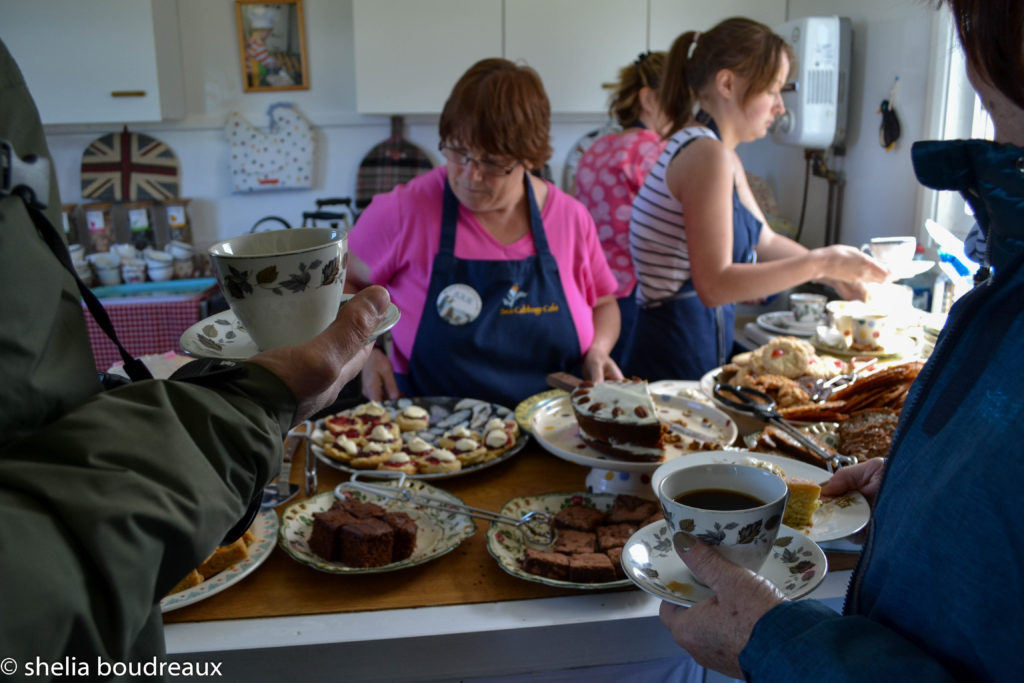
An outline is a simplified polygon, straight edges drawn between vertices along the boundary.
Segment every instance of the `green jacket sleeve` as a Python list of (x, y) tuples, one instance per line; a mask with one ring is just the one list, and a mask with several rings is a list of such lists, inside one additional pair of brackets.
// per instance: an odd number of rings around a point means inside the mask
[(146, 381), (97, 395), (30, 436), (2, 445), (0, 456), (0, 572), (5, 588), (0, 594), (0, 652), (17, 660), (39, 657), (52, 662), (72, 655), (126, 662), (140, 646), (139, 637), (161, 597), (215, 548), (225, 533), (242, 516), (252, 495), (263, 486), (280, 462), (283, 435), (295, 416), (295, 398), (278, 378), (258, 365), (244, 364), (245, 372), (218, 389), (177, 381)]

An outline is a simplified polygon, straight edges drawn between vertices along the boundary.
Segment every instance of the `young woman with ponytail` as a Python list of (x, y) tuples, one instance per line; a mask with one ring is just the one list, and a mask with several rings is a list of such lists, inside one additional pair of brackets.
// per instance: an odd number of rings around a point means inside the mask
[(748, 184), (736, 146), (764, 137), (776, 117), (785, 111), (781, 96), (795, 55), (789, 45), (766, 26), (746, 18), (730, 18), (704, 33), (689, 31), (678, 37), (670, 48), (659, 92), (660, 108), (669, 119), (668, 144), (634, 200), (630, 225), (630, 249), (638, 277), (637, 299), (640, 307), (630, 349), (623, 361), (624, 373), (649, 379), (695, 379), (726, 362), (732, 352), (735, 302), (761, 298), (814, 279), (833, 286), (843, 298), (864, 298), (863, 282), (882, 282), (889, 276), (887, 269), (852, 246), (836, 245), (811, 250), (769, 228)]

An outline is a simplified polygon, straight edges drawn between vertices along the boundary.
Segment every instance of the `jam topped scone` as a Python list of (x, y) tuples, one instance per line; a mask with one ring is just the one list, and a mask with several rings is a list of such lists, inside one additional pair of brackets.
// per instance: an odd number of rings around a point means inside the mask
[(410, 405), (395, 415), (394, 420), (395, 422), (403, 432), (416, 432), (428, 429), (429, 425), (429, 412), (420, 406)]
[(479, 442), (481, 438), (479, 434), (470, 430), (464, 426), (460, 426), (444, 432), (439, 439), (438, 443), (440, 447), (445, 448), (449, 450), (453, 450), (456, 442), (460, 439), (470, 439)]
[(431, 454), (435, 447), (420, 437), (414, 437), (406, 443), (403, 450), (415, 459), (423, 458)]
[(391, 451), (384, 446), (378, 443), (367, 442), (360, 447), (356, 454), (354, 454), (349, 461), (350, 466), (360, 469), (376, 469), (379, 465), (390, 457)]
[(505, 429), (498, 427), (485, 432), (483, 445), (486, 451), (484, 461), (491, 460), (498, 457), (508, 451), (515, 443), (514, 437)]
[(418, 470), (417, 464), (413, 460), (407, 453), (400, 451), (393, 453), (385, 460), (377, 466), (377, 469), (390, 471), (401, 472), (408, 474), (415, 474)]
[(495, 429), (503, 429), (508, 432), (513, 442), (518, 438), (520, 429), (518, 423), (513, 419), (492, 418), (487, 423), (483, 431), (484, 435)]
[(428, 454), (418, 460), (418, 464), (419, 472), (426, 474), (435, 473), (449, 473), (458, 471), (462, 468), (462, 464), (456, 456), (450, 451), (438, 448), (433, 450)]
[(383, 405), (375, 401), (371, 401), (355, 407), (351, 414), (355, 418), (368, 430), (379, 424), (388, 424), (392, 422), (391, 414)]
[(331, 442), (325, 442), (323, 446), (325, 454), (332, 459), (345, 463), (349, 462), (360, 450), (358, 442), (343, 435), (340, 435)]
[(397, 425), (391, 424), (378, 424), (371, 429), (364, 437), (365, 444), (377, 444), (382, 446), (392, 452), (400, 450), (403, 446), (403, 442)]
[(359, 420), (346, 412), (342, 412), (329, 416), (324, 419), (324, 426), (329, 433), (335, 437), (342, 435), (350, 439), (356, 439), (360, 438), (365, 430), (363, 423)]

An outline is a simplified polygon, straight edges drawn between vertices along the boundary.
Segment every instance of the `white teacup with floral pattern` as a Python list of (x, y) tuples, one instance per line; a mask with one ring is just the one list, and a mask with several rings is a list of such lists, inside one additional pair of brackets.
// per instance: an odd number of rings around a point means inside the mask
[(312, 227), (279, 230), (247, 234), (215, 244), (209, 248), (211, 263), (227, 302), (256, 345), (263, 350), (304, 343), (320, 333), (335, 319), (341, 304), (348, 259), (347, 236), (343, 230)]
[[(710, 545), (725, 558), (754, 572), (758, 572), (769, 555), (779, 531), (783, 514), (789, 495), (788, 488), (782, 478), (764, 469), (742, 465), (716, 463), (683, 468), (670, 472), (660, 482), (656, 491), (668, 524), (674, 535), (681, 532)], [(692, 493), (718, 491), (741, 493), (752, 499), (750, 507), (728, 510), (699, 507), (679, 502), (680, 498)]]

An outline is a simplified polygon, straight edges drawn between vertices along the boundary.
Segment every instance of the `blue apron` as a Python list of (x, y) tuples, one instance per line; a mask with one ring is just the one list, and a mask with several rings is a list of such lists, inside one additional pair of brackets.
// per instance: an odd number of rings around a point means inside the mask
[[(441, 224), (440, 249), (433, 262), (429, 288), (410, 359), (408, 374), (396, 377), (400, 387), (408, 396), (449, 396), (477, 398), (514, 408), (522, 399), (547, 389), (546, 375), (557, 371), (579, 373), (581, 357), (579, 338), (566, 299), (556, 261), (550, 251), (534, 194), (528, 177), (524, 179), (529, 206), (531, 232), (537, 254), (520, 260), (470, 260), (455, 258), (454, 251), (459, 204), (446, 179)], [(452, 299), (463, 302), (452, 306)]]
[[(735, 304), (730, 304), (710, 309), (701, 302), (690, 278), (676, 294), (666, 299), (649, 303), (639, 309), (623, 370), (625, 374), (653, 381), (664, 379), (698, 380), (709, 371), (728, 362), (733, 346), (735, 318)], [(733, 263), (754, 263), (762, 223), (742, 203), (734, 184), (733, 201)]]

